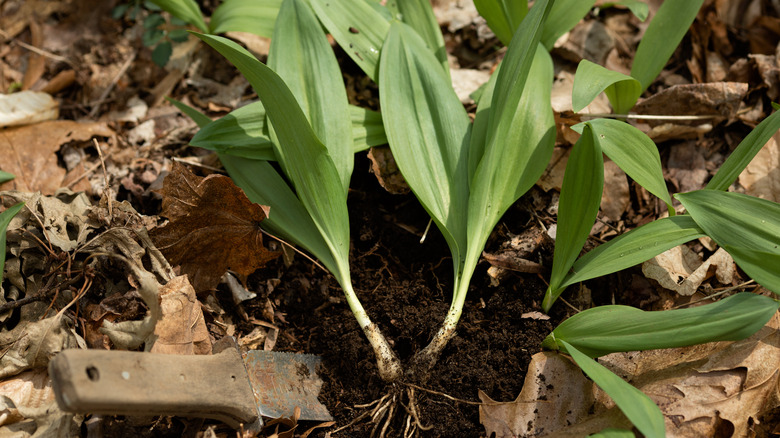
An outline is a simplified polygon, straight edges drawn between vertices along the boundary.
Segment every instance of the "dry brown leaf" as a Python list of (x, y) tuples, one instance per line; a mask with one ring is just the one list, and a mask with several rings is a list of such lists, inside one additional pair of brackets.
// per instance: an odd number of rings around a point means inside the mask
[(13, 408), (0, 401), (0, 405), (5, 405), (0, 408), (0, 426), (11, 424), (26, 419), (29, 411), (48, 407), (55, 402), (55, 397), (46, 368), (39, 368), (35, 370), (26, 371), (0, 383), (0, 397), (10, 399), (13, 403)]
[(259, 223), (267, 217), (267, 208), (250, 202), (244, 193), (227, 177), (220, 175), (211, 175), (205, 178), (194, 175), (182, 164), (174, 162), (171, 172), (165, 179), (161, 193), (163, 197), (162, 215), (170, 220), (166, 226), (152, 230), (150, 234), (156, 245), (172, 265), (181, 265), (181, 274), (188, 274), (191, 283), (197, 292), (214, 289), (225, 272), (229, 269), (241, 275), (248, 275), (280, 254), (266, 249), (262, 243), (262, 231)]
[[(659, 115), (711, 115), (718, 118), (734, 119), (740, 103), (748, 92), (748, 84), (736, 82), (716, 82), (718, 83), (686, 84), (672, 86), (650, 97), (639, 102), (634, 109), (638, 114)], [(659, 123), (650, 123), (651, 126)]]
[(604, 187), (600, 203), (600, 208), (603, 214), (611, 220), (616, 221), (620, 219), (630, 202), (629, 186), (625, 172), (615, 163), (609, 160), (604, 162)]
[(731, 284), (735, 271), (733, 259), (726, 251), (720, 248), (703, 263), (699, 256), (684, 245), (680, 245), (665, 252), (642, 264), (642, 271), (646, 277), (656, 280), (664, 288), (675, 291), (684, 296), (690, 296), (694, 294), (703, 281), (710, 277), (714, 269), (719, 282), (723, 284)]
[(377, 146), (369, 149), (368, 156), (372, 163), (372, 170), (381, 186), (390, 193), (395, 194), (404, 194), (409, 193), (410, 189), (399, 170), (389, 147), (385, 146)]
[(750, 195), (776, 202), (780, 202), (780, 134), (776, 133), (763, 147), (740, 175), (739, 182), (746, 189), (746, 193)]
[[(15, 179), (0, 185), (0, 190), (15, 190), (33, 192), (39, 191), (46, 196), (52, 194), (63, 185), (66, 178), (66, 170), (58, 165), (58, 158), (56, 153), (63, 144), (75, 141), (87, 141), (94, 137), (112, 137), (114, 133), (105, 123), (81, 123), (70, 121), (49, 121), (36, 124), (0, 130), (0, 155), (3, 159), (0, 167), (5, 171), (17, 175)], [(73, 170), (83, 171), (78, 168)]]
[(592, 384), (572, 361), (557, 353), (542, 352), (533, 355), (529, 364), (522, 391), (514, 402), (496, 403), (480, 390), (479, 397), (484, 404), (479, 407), (480, 422), (485, 427), (487, 437), (494, 433), (496, 438), (538, 435), (550, 433), (562, 427), (579, 421), (586, 416), (593, 403)]
[(160, 295), (162, 315), (155, 326), (154, 333), (156, 339), (149, 352), (156, 353), (186, 355), (199, 354), (211, 354), (211, 342), (201, 307), (194, 290), (185, 274), (174, 278), (160, 288)]

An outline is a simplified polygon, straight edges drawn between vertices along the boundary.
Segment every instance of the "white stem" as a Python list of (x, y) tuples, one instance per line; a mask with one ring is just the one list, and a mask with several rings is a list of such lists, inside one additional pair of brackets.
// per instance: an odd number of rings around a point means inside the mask
[(377, 325), (373, 323), (364, 309), (353, 289), (350, 281), (345, 281), (342, 286), (350, 308), (367, 338), (374, 351), (377, 361), (378, 370), (381, 378), (386, 381), (395, 381), (402, 375), (402, 369), (400, 361), (383, 335)]

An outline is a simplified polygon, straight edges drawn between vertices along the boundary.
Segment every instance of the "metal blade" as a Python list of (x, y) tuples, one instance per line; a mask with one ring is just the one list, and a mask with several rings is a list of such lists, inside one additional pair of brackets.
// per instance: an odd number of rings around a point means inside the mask
[(264, 416), (275, 418), (292, 416), (297, 405), (301, 411), (300, 420), (331, 421), (332, 417), (325, 406), (318, 401), (318, 396), (323, 383), (316, 372), (316, 368), (321, 362), (321, 357), (309, 354), (298, 354), (282, 352), (256, 351), (249, 351), (244, 358), (244, 362), (258, 407), (259, 412)]

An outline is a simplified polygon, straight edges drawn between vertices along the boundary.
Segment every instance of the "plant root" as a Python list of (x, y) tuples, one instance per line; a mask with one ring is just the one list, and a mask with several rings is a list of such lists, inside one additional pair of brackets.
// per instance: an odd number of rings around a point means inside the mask
[[(424, 425), (421, 420), (416, 401), (415, 387), (407, 387), (403, 389), (396, 387), (390, 392), (367, 404), (355, 405), (355, 408), (367, 409), (372, 407), (371, 411), (367, 410), (345, 425), (329, 433), (333, 435), (351, 427), (370, 417), (373, 425), (369, 438), (386, 438), (390, 436), (401, 436), (405, 438), (415, 438), (420, 431), (432, 430), (433, 425)], [(392, 426), (399, 420), (403, 430), (395, 431)], [(405, 417), (399, 418), (402, 412)]]

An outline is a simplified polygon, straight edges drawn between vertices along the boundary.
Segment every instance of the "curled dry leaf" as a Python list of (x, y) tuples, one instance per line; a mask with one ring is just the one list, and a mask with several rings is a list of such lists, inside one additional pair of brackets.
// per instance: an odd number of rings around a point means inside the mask
[(723, 284), (731, 284), (735, 271), (733, 258), (721, 247), (703, 263), (700, 257), (684, 245), (673, 248), (643, 263), (642, 270), (646, 277), (657, 281), (664, 288), (675, 291), (684, 296), (692, 296), (698, 288), (714, 271), (719, 282)]
[(194, 290), (186, 276), (182, 275), (174, 278), (160, 288), (161, 316), (154, 329), (155, 341), (149, 352), (155, 353), (188, 355), (197, 354), (211, 354), (211, 342), (201, 307)]
[(174, 163), (171, 173), (166, 177), (161, 193), (163, 197), (162, 216), (169, 218), (169, 224), (151, 231), (151, 236), (156, 245), (172, 265), (181, 265), (181, 274), (187, 274), (196, 292), (214, 289), (223, 275), (229, 269), (241, 275), (249, 275), (281, 253), (268, 251), (262, 244), (262, 231), (259, 223), (267, 217), (268, 208), (250, 202), (242, 190), (227, 177), (220, 175), (211, 175), (205, 178), (194, 175), (182, 164)]
[(533, 355), (529, 364), (522, 391), (514, 402), (498, 403), (493, 401), (483, 392), (479, 391), (479, 398), (484, 404), (479, 407), (480, 422), (486, 428), (486, 435), (490, 436), (494, 433), (496, 438), (540, 435), (552, 432), (564, 425), (574, 423), (585, 417), (593, 403), (592, 383), (585, 377), (577, 366), (567, 358), (557, 353), (544, 352)]

